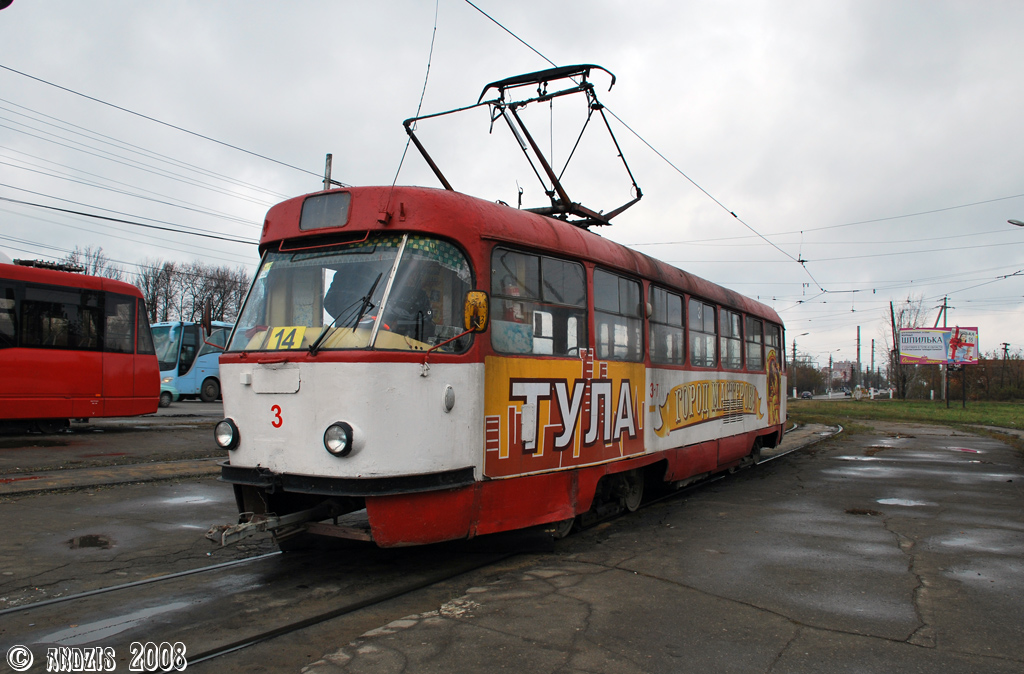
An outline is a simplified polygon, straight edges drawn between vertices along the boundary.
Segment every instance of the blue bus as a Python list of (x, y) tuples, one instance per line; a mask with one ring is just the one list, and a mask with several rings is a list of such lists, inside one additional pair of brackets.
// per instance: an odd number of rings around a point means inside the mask
[(165, 406), (173, 400), (198, 397), (205, 402), (213, 402), (220, 397), (219, 358), (234, 324), (216, 321), (212, 322), (212, 333), (204, 339), (202, 327), (199, 323), (176, 321), (151, 324), (151, 329), (159, 363), (161, 384), (161, 406)]

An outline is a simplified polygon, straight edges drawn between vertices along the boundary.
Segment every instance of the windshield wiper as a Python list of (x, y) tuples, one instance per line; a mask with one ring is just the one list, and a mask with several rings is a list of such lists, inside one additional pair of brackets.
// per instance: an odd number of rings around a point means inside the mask
[[(354, 329), (358, 325), (366, 311), (372, 306), (371, 298), (383, 274), (379, 273), (365, 296), (360, 301), (360, 309), (354, 321), (351, 325)], [(325, 340), (328, 334), (331, 330), (345, 314), (347, 312), (339, 312), (339, 314), (323, 331), (318, 337), (309, 347), (309, 353), (314, 356), (316, 355), (320, 346)]]

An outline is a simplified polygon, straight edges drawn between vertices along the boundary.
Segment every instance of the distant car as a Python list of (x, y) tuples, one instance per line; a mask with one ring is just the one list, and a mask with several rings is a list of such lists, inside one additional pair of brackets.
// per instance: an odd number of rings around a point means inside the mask
[(805, 391), (800, 394), (800, 398), (803, 399), (810, 399), (813, 397), (812, 393), (808, 391)]
[(177, 389), (169, 384), (165, 383), (161, 383), (161, 388), (159, 404), (160, 407), (166, 407), (170, 406), (172, 402), (176, 402), (180, 399), (180, 395)]

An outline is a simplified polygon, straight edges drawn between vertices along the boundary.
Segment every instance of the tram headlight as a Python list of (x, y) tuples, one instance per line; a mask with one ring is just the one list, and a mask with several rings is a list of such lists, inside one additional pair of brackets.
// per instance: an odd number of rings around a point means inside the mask
[(326, 429), (323, 439), (324, 445), (328, 452), (335, 456), (342, 457), (348, 456), (353, 451), (353, 430), (350, 424), (343, 422), (335, 422)]
[(240, 436), (238, 429), (234, 422), (230, 419), (224, 419), (215, 426), (214, 432), (217, 445), (224, 449), (233, 450), (239, 446)]

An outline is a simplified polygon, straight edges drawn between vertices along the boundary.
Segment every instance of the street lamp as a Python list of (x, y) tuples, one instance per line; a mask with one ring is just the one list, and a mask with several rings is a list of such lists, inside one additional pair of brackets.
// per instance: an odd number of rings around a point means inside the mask
[(833, 354), (841, 351), (841, 348), (838, 348), (833, 351), (829, 351), (829, 359), (828, 390), (829, 396), (831, 399), (831, 395), (834, 381)]

